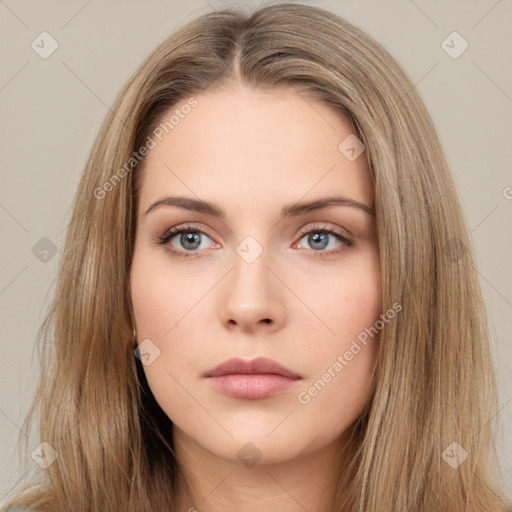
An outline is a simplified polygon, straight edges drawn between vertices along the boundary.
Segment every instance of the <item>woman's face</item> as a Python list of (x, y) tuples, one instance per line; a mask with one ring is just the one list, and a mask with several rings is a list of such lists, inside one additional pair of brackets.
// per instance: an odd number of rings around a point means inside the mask
[[(168, 127), (154, 131), (142, 178), (134, 256), (131, 269), (131, 289), (139, 348), (148, 382), (156, 400), (174, 424), (175, 440), (228, 460), (276, 462), (328, 449), (363, 412), (380, 336), (369, 333), (381, 314), (379, 255), (373, 215), (364, 209), (373, 207), (373, 192), (365, 155), (351, 129), (334, 111), (287, 88), (265, 91), (242, 88), (229, 91), (217, 88), (180, 103), (163, 118)], [(231, 375), (208, 376), (217, 365), (235, 357), (247, 361), (266, 357), (289, 369), (293, 377), (283, 376), (270, 366), (231, 367)], [(348, 199), (317, 208), (327, 197)], [(168, 233), (171, 228), (185, 228), (185, 233)]]

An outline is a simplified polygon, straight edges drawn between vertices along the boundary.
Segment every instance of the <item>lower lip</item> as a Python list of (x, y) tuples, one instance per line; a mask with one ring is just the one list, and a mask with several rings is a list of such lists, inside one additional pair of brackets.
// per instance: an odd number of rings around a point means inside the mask
[(277, 374), (231, 374), (212, 377), (207, 377), (211, 384), (216, 390), (224, 394), (234, 397), (255, 400), (269, 397), (279, 392), (291, 387), (301, 379), (293, 379)]

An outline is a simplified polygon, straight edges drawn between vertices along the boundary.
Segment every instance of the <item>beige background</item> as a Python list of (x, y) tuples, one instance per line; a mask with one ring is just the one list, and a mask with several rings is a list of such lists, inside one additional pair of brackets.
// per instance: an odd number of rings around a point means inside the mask
[[(248, 4), (244, 2), (99, 1), (41, 1), (0, 0), (0, 44), (1, 168), (0, 216), (2, 239), (0, 289), (2, 324), (2, 356), (0, 360), (0, 500), (15, 482), (19, 454), (14, 447), (20, 430), (37, 378), (36, 352), (32, 353), (36, 331), (49, 304), (58, 265), (59, 251), (44, 264), (31, 250), (45, 236), (59, 249), (63, 245), (72, 199), (95, 133), (120, 88), (152, 49), (178, 25), (214, 7)], [(460, 193), (477, 254), (482, 287), (491, 318), (492, 338), (500, 381), (499, 451), (505, 484), (512, 496), (512, 274), (510, 265), (512, 250), (512, 175), (511, 171), (512, 99), (512, 67), (509, 60), (512, 48), (512, 4), (509, 0), (491, 1), (331, 1), (304, 2), (334, 11), (367, 31), (387, 48), (410, 75), (430, 111), (440, 135)], [(48, 59), (42, 59), (31, 47), (31, 43), (42, 31), (48, 31), (60, 46)], [(470, 46), (455, 60), (440, 47), (443, 40), (457, 30)]]

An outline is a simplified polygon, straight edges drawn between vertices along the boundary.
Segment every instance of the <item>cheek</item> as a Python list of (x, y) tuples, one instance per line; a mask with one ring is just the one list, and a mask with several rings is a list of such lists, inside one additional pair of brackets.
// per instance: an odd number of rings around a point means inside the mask
[[(159, 349), (159, 356), (149, 365), (143, 367), (153, 391), (159, 391), (162, 385), (172, 395), (171, 389), (177, 386), (171, 375), (181, 379), (183, 375), (188, 377), (198, 372), (196, 366), (197, 354), (205, 350), (200, 341), (206, 339), (200, 333), (202, 322), (197, 321), (199, 316), (204, 320), (204, 305), (208, 300), (207, 294), (211, 285), (209, 280), (185, 272), (164, 254), (156, 255), (142, 245), (134, 256), (131, 271), (131, 295), (137, 329), (138, 342), (148, 339)], [(174, 391), (180, 390), (178, 386)]]
[(191, 307), (205, 291), (200, 279), (185, 277), (177, 265), (173, 265), (165, 255), (161, 254), (156, 257), (142, 247), (134, 256), (131, 272), (131, 292), (132, 300), (139, 338), (143, 337), (162, 341), (172, 336), (173, 330)]
[[(322, 327), (323, 336), (305, 336), (303, 340), (304, 346), (308, 352), (310, 371), (297, 399), (300, 404), (307, 408), (311, 418), (321, 417), (323, 422), (330, 417), (334, 425), (339, 425), (341, 420), (345, 428), (361, 413), (368, 396), (370, 380), (376, 359), (379, 340), (379, 330), (375, 326), (381, 315), (381, 297), (380, 272), (377, 252), (370, 252), (365, 254), (361, 254), (339, 272), (329, 274), (329, 292), (319, 295), (318, 290), (302, 291), (316, 301), (314, 306), (320, 317), (329, 330)], [(316, 322), (316, 329), (320, 323)]]
[[(377, 250), (369, 250), (355, 253), (340, 266), (315, 275), (313, 279), (297, 281), (303, 285), (296, 292), (314, 314), (307, 315), (310, 335), (304, 338), (305, 343), (309, 337), (316, 344), (320, 339), (325, 350), (315, 351), (318, 356), (327, 355), (332, 356), (333, 350), (344, 350), (344, 347), (350, 345), (350, 341), (366, 329), (374, 324), (381, 312), (381, 284), (378, 254)], [(306, 317), (296, 318), (297, 323), (304, 325)], [(322, 333), (320, 337), (314, 333)]]
[(307, 380), (297, 394), (298, 407), (303, 409), (308, 418), (318, 426), (313, 429), (321, 431), (323, 426), (325, 435), (331, 435), (335, 436), (347, 429), (362, 413), (369, 396), (372, 373), (376, 359), (378, 344), (378, 335), (365, 345), (357, 340), (348, 342), (331, 351), (330, 355), (314, 362), (317, 372)]
[(137, 329), (138, 344), (151, 340), (153, 352), (155, 345), (159, 352), (150, 364), (144, 364), (143, 369), (150, 388), (156, 400), (169, 417), (188, 417), (192, 414), (197, 415), (193, 403), (180, 385), (184, 376), (190, 375), (193, 358), (193, 343), (174, 344), (170, 342), (179, 334), (186, 337), (186, 317), (194, 298), (202, 290), (194, 290), (194, 282), (187, 278), (187, 285), (182, 282), (184, 278), (166, 262), (144, 251), (142, 247), (134, 256), (131, 271), (131, 295)]

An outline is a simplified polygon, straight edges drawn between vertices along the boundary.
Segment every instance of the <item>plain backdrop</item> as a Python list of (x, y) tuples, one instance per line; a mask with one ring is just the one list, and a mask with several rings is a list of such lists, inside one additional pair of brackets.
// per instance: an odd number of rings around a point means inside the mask
[[(176, 28), (201, 13), (226, 6), (256, 5), (260, 2), (180, 1), (41, 1), (0, 0), (0, 107), (1, 183), (0, 194), (1, 249), (0, 300), (2, 320), (2, 356), (0, 360), (0, 500), (16, 481), (20, 455), (15, 443), (28, 432), (19, 432), (38, 378), (37, 353), (33, 351), (36, 333), (49, 305), (76, 188), (96, 131), (121, 87), (153, 48)], [(509, 62), (512, 48), (512, 3), (508, 1), (428, 1), (424, 0), (376, 1), (331, 1), (302, 2), (331, 10), (363, 29), (386, 47), (408, 73), (430, 112), (442, 141), (463, 204), (477, 257), (480, 279), (490, 317), (492, 340), (500, 391), (498, 446), (505, 485), (512, 496), (512, 171), (512, 67)], [(45, 59), (31, 45), (45, 31), (59, 44), (57, 50)], [(41, 247), (50, 249), (45, 257), (38, 256)], [(46, 36), (46, 50), (51, 49), (51, 40)], [(454, 59), (467, 43), (467, 49)], [(445, 51), (447, 43), (452, 55)]]

